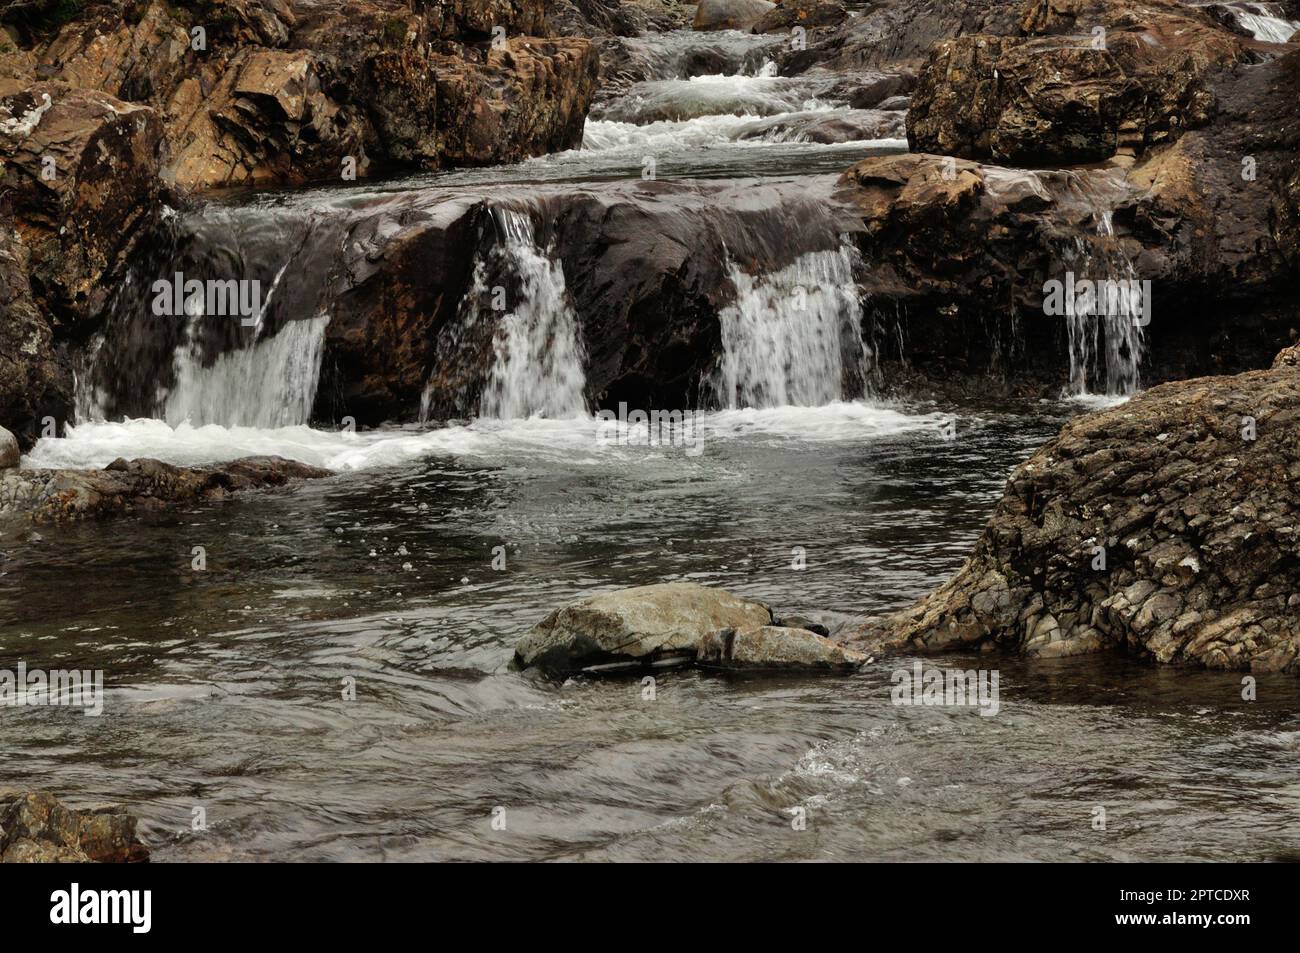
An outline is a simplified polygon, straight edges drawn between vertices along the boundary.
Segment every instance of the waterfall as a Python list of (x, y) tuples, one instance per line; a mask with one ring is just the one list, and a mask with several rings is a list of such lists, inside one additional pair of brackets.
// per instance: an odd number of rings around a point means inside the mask
[[(561, 263), (548, 251), (539, 248), (529, 214), (509, 209), (493, 209), (505, 266), (519, 282), (512, 308), (500, 318), (493, 341), (493, 364), (482, 395), (479, 412), (482, 417), (507, 419), (537, 416), (555, 418), (586, 415), (584, 353), (579, 337), (577, 316), (570, 301)], [(470, 292), (475, 301), (482, 300), (482, 287)], [(482, 282), (481, 272), (476, 269), (476, 286)]]
[(1107, 396), (1125, 396), (1136, 392), (1140, 385), (1139, 367), (1144, 353), (1143, 303), (1137, 290), (1140, 286), (1133, 263), (1119, 249), (1115, 240), (1111, 211), (1099, 212), (1096, 241), (1076, 237), (1073, 255), (1066, 255), (1068, 264), (1079, 277), (1098, 282), (1112, 282), (1122, 291), (1110, 302), (1115, 306), (1102, 308), (1097, 312), (1066, 314), (1070, 372), (1068, 393), (1075, 396), (1086, 395), (1095, 380)]
[(196, 335), (199, 317), (192, 316), (186, 343), (177, 349), (174, 356), (175, 381), (170, 389), (159, 395), (164, 418), (172, 427), (187, 421), (195, 426), (211, 424), (273, 428), (307, 423), (315, 398), (329, 317), (324, 315), (311, 319), (290, 321), (272, 337), (258, 340), (251, 346), (223, 353), (206, 367)]
[(1274, 6), (1259, 4), (1244, 4), (1245, 9), (1236, 10), (1236, 19), (1243, 28), (1251, 32), (1256, 40), (1282, 44), (1287, 43), (1300, 26), (1283, 18), (1280, 9)]
[(738, 293), (734, 302), (720, 311), (722, 355), (713, 385), (719, 401), (726, 408), (824, 405), (861, 392), (870, 352), (861, 338), (861, 308), (853, 271), (853, 253), (847, 244), (838, 250), (805, 253), (784, 268), (755, 278), (731, 262), (728, 274)]

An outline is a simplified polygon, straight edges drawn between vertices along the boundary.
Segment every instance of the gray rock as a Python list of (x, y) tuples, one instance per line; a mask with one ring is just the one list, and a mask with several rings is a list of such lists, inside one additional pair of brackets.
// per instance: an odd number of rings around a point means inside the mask
[(771, 623), (771, 611), (766, 605), (720, 590), (689, 583), (672, 583), (633, 588), (596, 596), (553, 611), (522, 638), (517, 647), (514, 664), (521, 668), (539, 668), (551, 674), (563, 674), (597, 666), (604, 670), (616, 663), (643, 665), (694, 660), (703, 637), (720, 629), (760, 627)]
[(776, 5), (765, 0), (701, 0), (697, 7), (692, 29), (699, 31), (709, 31), (730, 29), (746, 31), (755, 25), (765, 14), (774, 9)]
[(819, 636), (828, 637), (831, 633), (827, 626), (804, 615), (794, 614), (775, 619), (773, 625), (789, 628), (795, 628), (808, 630)]
[(0, 470), (18, 467), (21, 455), (20, 448), (14, 435), (5, 428), (0, 427)]
[(866, 655), (838, 644), (807, 629), (770, 625), (761, 625), (742, 628), (726, 628), (709, 634), (701, 642), (696, 662), (702, 666), (732, 669), (807, 669), (844, 671), (856, 668), (867, 660)]

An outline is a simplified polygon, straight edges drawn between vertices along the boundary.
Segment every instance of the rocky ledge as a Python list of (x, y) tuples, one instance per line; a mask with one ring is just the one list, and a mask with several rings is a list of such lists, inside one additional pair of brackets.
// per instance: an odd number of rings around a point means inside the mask
[(149, 861), (149, 851), (136, 835), (138, 820), (119, 806), (86, 810), (71, 810), (47, 793), (21, 793), (0, 791), (0, 863), (131, 863)]
[(695, 664), (702, 667), (731, 670), (779, 670), (852, 671), (868, 658), (833, 642), (826, 627), (800, 617), (777, 619), (766, 604), (692, 583), (671, 583), (633, 588), (595, 596), (553, 611), (519, 641), (514, 661), (516, 668), (536, 668), (555, 677), (573, 673), (604, 674)]
[(1300, 349), (1293, 347), (1281, 353), (1271, 369), (1163, 384), (1111, 409), (1079, 417), (1011, 475), (1003, 497), (968, 561), (943, 587), (902, 612), (870, 621), (849, 637), (849, 644), (866, 651), (1008, 650), (1035, 657), (1056, 657), (1108, 650), (1136, 653), (1160, 662), (1189, 663), (1218, 669), (1300, 673)]
[(283, 486), (292, 480), (328, 477), (332, 471), (272, 456), (247, 458), (203, 467), (177, 467), (154, 459), (116, 460), (101, 470), (63, 469), (12, 469), (0, 471), (0, 517), (23, 515), (40, 522), (120, 515), (142, 509), (154, 509), (172, 504), (222, 498), (232, 493), (257, 488)]

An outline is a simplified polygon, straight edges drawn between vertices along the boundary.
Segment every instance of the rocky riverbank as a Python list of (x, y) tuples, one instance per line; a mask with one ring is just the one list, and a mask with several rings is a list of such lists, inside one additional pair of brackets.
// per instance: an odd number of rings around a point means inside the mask
[(965, 566), (944, 586), (906, 610), (871, 622), (845, 636), (849, 644), (864, 651), (1006, 650), (1034, 657), (1059, 657), (1107, 650), (1132, 653), (1161, 662), (1260, 672), (1299, 672), (1300, 565), (1296, 489), (1300, 484), (1300, 363), (1291, 347), (1267, 370), (1169, 383), (1154, 387), (1115, 408), (1079, 417), (1012, 474), (1003, 497)]
[(0, 791), (0, 863), (136, 863), (149, 861), (149, 851), (136, 834), (138, 819), (117, 806), (86, 810), (69, 809), (48, 793)]

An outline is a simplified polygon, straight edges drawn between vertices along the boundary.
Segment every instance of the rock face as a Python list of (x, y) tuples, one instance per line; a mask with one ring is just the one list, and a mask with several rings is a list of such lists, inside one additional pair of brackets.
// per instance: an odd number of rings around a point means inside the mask
[(762, 0), (699, 0), (692, 28), (698, 31), (727, 30), (726, 29), (748, 31), (766, 14), (774, 9), (775, 4)]
[(0, 476), (0, 516), (23, 514), (38, 522), (121, 515), (140, 509), (153, 509), (171, 504), (222, 498), (234, 492), (263, 487), (279, 487), (293, 480), (327, 477), (330, 471), (277, 457), (250, 457), (205, 467), (179, 467), (149, 459), (117, 460), (102, 470), (9, 470)]
[(1214, 115), (1215, 99), (1206, 79), (1215, 71), (1246, 59), (1252, 45), (1204, 13), (1171, 0), (1031, 0), (1024, 8), (1020, 36), (967, 35), (937, 44), (921, 72), (908, 115), (908, 139), (913, 150), (1033, 166), (1096, 162), (1120, 154), (1132, 157), (1176, 138), (1186, 129), (1205, 125)]
[(1010, 476), (1005, 494), (969, 560), (949, 582), (911, 608), (865, 627), (853, 641), (875, 650), (935, 651), (989, 646), (1039, 657), (1066, 656), (1109, 649), (1140, 653), (1161, 662), (1190, 663), (1221, 669), (1300, 673), (1300, 525), (1296, 524), (1300, 479), (1300, 375), (1291, 350), (1270, 370), (1162, 384), (1110, 410), (1079, 417)]
[(797, 26), (809, 30), (836, 26), (848, 18), (848, 14), (843, 4), (832, 0), (782, 0), (777, 6), (766, 13), (752, 26), (752, 33), (786, 32)]
[[(577, 145), (593, 92), (598, 58), (587, 39), (528, 39), (548, 29), (542, 0), (471, 0), (427, 5), (416, 0), (349, 0), (337, 5), (294, 4), (284, 0), (212, 0), (192, 7), (153, 2), (104, 2), (91, 6), (49, 40), (0, 57), (0, 95), (30, 87), (36, 76), (152, 107), (162, 120), (164, 171), (181, 188), (302, 183), (308, 180), (366, 175), (371, 167), (398, 163), (430, 168), (469, 163), (505, 162)], [(498, 28), (507, 32), (505, 43), (489, 42)]]
[(696, 663), (703, 667), (745, 670), (777, 669), (781, 670), (800, 669), (838, 671), (851, 671), (868, 660), (868, 656), (806, 629), (773, 625), (765, 625), (739, 629), (727, 628), (706, 635), (700, 642)]
[(137, 819), (119, 808), (80, 811), (70, 810), (49, 794), (39, 793), (0, 794), (0, 863), (124, 863), (143, 862), (149, 860), (149, 851), (136, 835)]
[(623, 664), (635, 665), (694, 660), (702, 639), (720, 629), (766, 626), (773, 618), (767, 605), (687, 582), (639, 587), (593, 597), (552, 612), (520, 640), (514, 662), (521, 668), (537, 667), (551, 674), (563, 674), (595, 666)]
[[(1148, 357), (1141, 370), (1144, 382), (1266, 366), (1294, 327), (1294, 296), (1300, 292), (1300, 122), (1300, 55), (1294, 53), (1214, 79), (1210, 87), (1219, 106), (1214, 121), (1139, 159), (1131, 168), (1015, 171), (948, 157), (917, 154), (869, 158), (844, 174), (839, 197), (858, 206), (864, 227), (855, 233), (864, 257), (876, 264), (862, 275), (865, 306), (884, 326), (880, 338), (888, 343), (900, 330), (908, 341), (906, 366), (886, 370), (886, 380), (910, 381), (909, 374), (924, 374), (924, 384), (979, 380), (986, 391), (990, 369), (1015, 392), (1042, 393), (1063, 383), (1067, 341), (1061, 321), (1042, 314), (1043, 283), (1068, 271), (1134, 275), (1152, 282), (1153, 315), (1144, 332)], [(886, 343), (881, 360), (896, 360)]]

